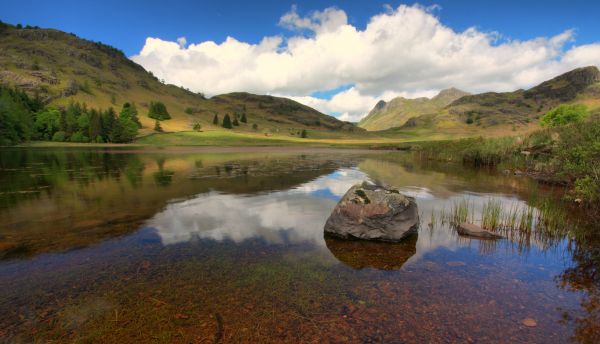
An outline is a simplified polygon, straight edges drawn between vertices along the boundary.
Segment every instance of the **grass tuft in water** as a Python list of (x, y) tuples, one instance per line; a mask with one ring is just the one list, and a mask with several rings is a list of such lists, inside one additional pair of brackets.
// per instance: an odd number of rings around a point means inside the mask
[(452, 218), (451, 218), (450, 222), (456, 225), (466, 222), (468, 218), (469, 214), (469, 201), (463, 198), (463, 199), (454, 202), (451, 210), (451, 214)]
[(495, 230), (500, 227), (504, 227), (504, 224), (502, 224), (502, 205), (499, 200), (495, 200), (490, 198), (483, 206), (481, 223), (483, 228), (491, 230)]

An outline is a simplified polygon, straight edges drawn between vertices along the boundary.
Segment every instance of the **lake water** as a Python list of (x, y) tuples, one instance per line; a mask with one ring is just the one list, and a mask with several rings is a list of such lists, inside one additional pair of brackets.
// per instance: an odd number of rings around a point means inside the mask
[[(535, 343), (596, 342), (600, 327), (600, 252), (595, 224), (578, 223), (577, 236), (514, 235), (508, 240), (484, 241), (459, 237), (451, 226), (435, 217), (466, 198), (476, 214), (490, 198), (502, 202), (503, 207), (523, 206), (541, 197), (556, 199), (565, 191), (541, 186), (527, 178), (447, 164), (429, 164), (412, 160), (406, 153), (319, 150), (308, 151), (259, 149), (198, 151), (179, 149), (144, 151), (85, 149), (2, 149), (0, 157), (0, 342), (168, 342), (185, 343), (274, 342), (441, 343), (454, 342)], [(418, 234), (398, 244), (390, 244), (324, 239), (323, 224), (347, 188), (365, 179), (397, 187), (417, 200), (422, 223)], [(583, 219), (586, 213), (557, 207), (566, 219)]]

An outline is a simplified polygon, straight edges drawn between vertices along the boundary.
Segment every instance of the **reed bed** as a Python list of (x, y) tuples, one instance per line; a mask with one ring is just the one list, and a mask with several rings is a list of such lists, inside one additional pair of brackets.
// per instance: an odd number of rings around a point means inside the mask
[(448, 223), (453, 226), (466, 222), (478, 224), (484, 229), (501, 234), (510, 239), (529, 240), (532, 236), (538, 240), (544, 241), (546, 239), (553, 241), (570, 233), (576, 233), (576, 225), (568, 221), (564, 210), (558, 207), (552, 200), (546, 199), (533, 202), (536, 206), (522, 204), (516, 202), (509, 205), (504, 204), (500, 199), (488, 198), (481, 208), (481, 212), (475, 212), (475, 203), (467, 198), (462, 198), (452, 203), (449, 212), (443, 209), (436, 214), (432, 209), (429, 227), (433, 227), (437, 223), (443, 224)]

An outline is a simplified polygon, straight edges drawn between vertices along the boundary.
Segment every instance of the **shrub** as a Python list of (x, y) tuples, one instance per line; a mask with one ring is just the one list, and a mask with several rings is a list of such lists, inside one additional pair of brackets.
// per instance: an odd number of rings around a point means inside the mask
[(73, 142), (89, 142), (89, 138), (82, 133), (83, 132), (78, 131), (71, 136), (70, 141)]
[(543, 126), (555, 127), (571, 123), (575, 123), (583, 121), (588, 115), (587, 109), (585, 105), (577, 104), (562, 104), (546, 113), (540, 120), (540, 124)]
[(199, 123), (195, 123), (193, 126), (193, 130), (197, 131), (201, 131), (202, 127), (203, 126)]
[(301, 138), (306, 138), (307, 136), (307, 132), (304, 128), (301, 133)]
[(55, 132), (52, 138), (52, 141), (57, 142), (62, 142), (66, 141), (66, 133), (63, 131), (58, 131), (56, 132)]

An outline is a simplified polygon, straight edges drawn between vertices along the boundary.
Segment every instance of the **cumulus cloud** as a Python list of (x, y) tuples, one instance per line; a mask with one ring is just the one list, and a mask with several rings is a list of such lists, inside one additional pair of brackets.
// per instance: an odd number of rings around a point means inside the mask
[[(401, 5), (396, 9), (389, 7), (371, 18), (363, 30), (348, 23), (347, 14), (342, 9), (330, 8), (303, 16), (294, 7), (280, 18), (279, 25), (292, 31), (292, 36), (265, 37), (258, 43), (243, 42), (231, 37), (220, 43), (208, 41), (187, 45), (155, 38), (147, 38), (143, 49), (132, 59), (168, 82), (210, 95), (238, 91), (289, 96), (296, 100), (347, 120), (357, 120), (372, 108), (379, 99), (388, 100), (397, 95), (431, 95), (444, 88), (457, 87), (471, 92), (492, 91), (505, 91), (530, 87), (542, 81), (574, 68), (589, 65), (600, 65), (600, 43), (567, 47), (575, 38), (574, 32), (569, 30), (552, 37), (541, 37), (529, 40), (510, 40), (497, 33), (482, 32), (473, 27), (459, 32), (441, 23), (434, 13), (438, 8)], [(311, 97), (314, 92), (336, 89), (343, 85), (354, 85), (349, 89), (343, 90), (328, 100)]]

